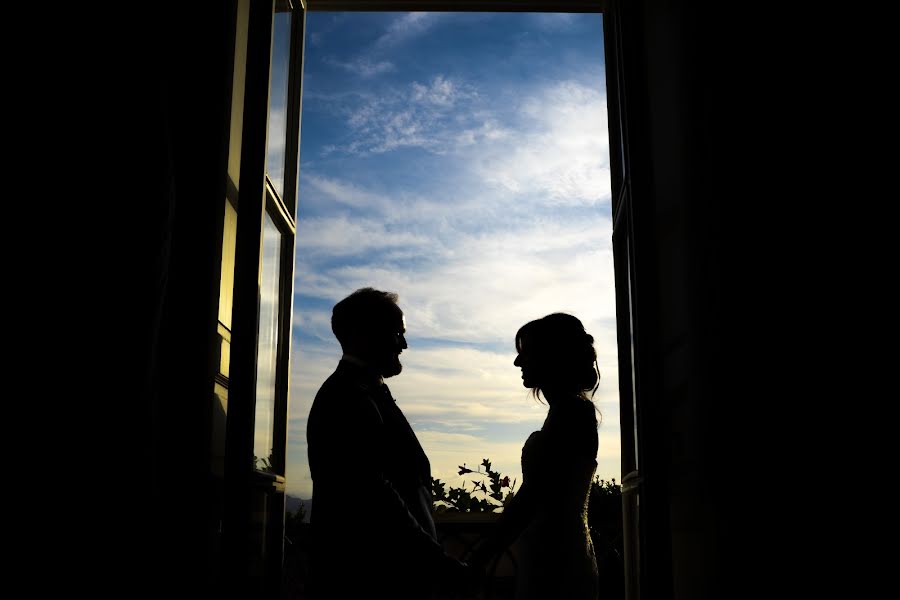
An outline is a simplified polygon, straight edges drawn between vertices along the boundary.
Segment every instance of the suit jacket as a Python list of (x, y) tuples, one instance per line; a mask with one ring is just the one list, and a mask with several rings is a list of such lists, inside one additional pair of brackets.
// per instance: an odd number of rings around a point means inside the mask
[(311, 589), (320, 598), (428, 598), (437, 570), (450, 559), (436, 540), (432, 511), (430, 464), (407, 420), (377, 376), (361, 366), (342, 360), (335, 371), (324, 383), (314, 399), (307, 425), (308, 456), (313, 483)]

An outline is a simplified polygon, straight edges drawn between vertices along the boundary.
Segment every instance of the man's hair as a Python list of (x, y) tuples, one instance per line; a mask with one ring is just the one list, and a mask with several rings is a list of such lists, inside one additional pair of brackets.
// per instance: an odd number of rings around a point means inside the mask
[(331, 322), (332, 330), (342, 347), (351, 341), (385, 326), (393, 316), (397, 315), (400, 309), (397, 305), (398, 296), (396, 293), (381, 291), (370, 287), (366, 287), (357, 290), (336, 304), (333, 308)]

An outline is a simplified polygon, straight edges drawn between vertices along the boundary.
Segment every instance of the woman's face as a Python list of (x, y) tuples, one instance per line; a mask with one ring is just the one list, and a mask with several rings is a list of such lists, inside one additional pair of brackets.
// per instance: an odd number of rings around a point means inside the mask
[(528, 347), (527, 340), (523, 338), (519, 340), (519, 348), (517, 356), (514, 361), (514, 365), (520, 367), (522, 374), (523, 386), (527, 388), (534, 388), (539, 387), (537, 368), (533, 353), (528, 353)]

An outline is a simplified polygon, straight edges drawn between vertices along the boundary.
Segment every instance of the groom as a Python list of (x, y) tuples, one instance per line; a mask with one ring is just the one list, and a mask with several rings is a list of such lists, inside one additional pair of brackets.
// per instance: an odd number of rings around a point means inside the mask
[(401, 373), (400, 353), (406, 348), (404, 315), (398, 306), (396, 294), (363, 287), (334, 305), (331, 327), (344, 353), (334, 373), (322, 385), (313, 402), (307, 425), (308, 456), (313, 483), (311, 590), (316, 598), (367, 598), (428, 599), (436, 589), (468, 592), (476, 578), (469, 566), (447, 555), (437, 541), (432, 509), (430, 464), (409, 424), (383, 380)]

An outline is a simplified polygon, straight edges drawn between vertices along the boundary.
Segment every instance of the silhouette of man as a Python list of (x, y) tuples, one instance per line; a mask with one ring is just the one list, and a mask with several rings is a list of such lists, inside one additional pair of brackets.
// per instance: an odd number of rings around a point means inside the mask
[(428, 599), (436, 589), (467, 591), (475, 579), (469, 566), (446, 554), (438, 543), (432, 513), (430, 463), (409, 424), (383, 380), (401, 373), (400, 353), (407, 348), (404, 316), (397, 304), (397, 294), (362, 287), (334, 306), (331, 325), (344, 353), (334, 373), (322, 385), (313, 402), (307, 425), (308, 456), (313, 483), (311, 575), (311, 590), (315, 598), (371, 598)]

